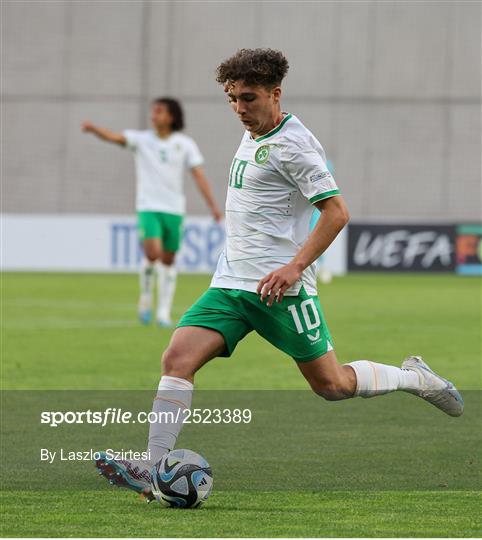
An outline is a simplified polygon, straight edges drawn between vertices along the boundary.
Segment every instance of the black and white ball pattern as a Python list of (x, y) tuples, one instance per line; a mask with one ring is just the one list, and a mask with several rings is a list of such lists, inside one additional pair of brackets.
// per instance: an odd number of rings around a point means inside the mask
[(151, 472), (152, 493), (162, 506), (181, 508), (195, 508), (200, 506), (209, 496), (212, 490), (213, 478), (211, 469), (207, 461), (200, 455), (190, 450), (180, 449), (165, 454), (162, 458), (153, 468)]

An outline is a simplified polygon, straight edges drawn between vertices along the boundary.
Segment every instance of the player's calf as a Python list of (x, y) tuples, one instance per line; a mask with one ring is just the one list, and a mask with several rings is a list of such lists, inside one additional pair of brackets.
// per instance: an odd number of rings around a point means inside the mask
[(326, 383), (320, 387), (312, 388), (316, 394), (322, 397), (328, 401), (337, 401), (347, 399), (353, 397), (353, 391), (347, 388), (342, 385), (333, 383)]
[(315, 360), (304, 363), (298, 363), (298, 367), (314, 392), (318, 395), (329, 401), (338, 401), (353, 397), (356, 386), (356, 378), (354, 370), (348, 366), (343, 366), (338, 363), (334, 350), (329, 352)]

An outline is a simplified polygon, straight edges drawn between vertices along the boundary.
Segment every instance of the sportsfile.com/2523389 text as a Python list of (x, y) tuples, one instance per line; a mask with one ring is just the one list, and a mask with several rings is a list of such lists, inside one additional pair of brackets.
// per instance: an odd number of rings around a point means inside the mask
[(252, 410), (248, 408), (208, 408), (178, 409), (175, 413), (170, 411), (141, 411), (134, 413), (130, 411), (109, 407), (104, 410), (66, 411), (41, 411), (40, 416), (40, 423), (52, 427), (56, 427), (62, 424), (93, 424), (103, 426), (115, 424), (133, 424), (137, 423), (144, 424), (156, 423), (171, 424), (175, 423), (192, 424), (247, 424), (252, 422), (253, 418)]

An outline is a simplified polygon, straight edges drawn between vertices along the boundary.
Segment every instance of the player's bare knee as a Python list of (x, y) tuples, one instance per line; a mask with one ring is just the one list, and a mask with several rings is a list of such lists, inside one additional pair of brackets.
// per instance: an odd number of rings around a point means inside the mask
[(164, 353), (161, 360), (162, 368), (162, 374), (164, 375), (182, 378), (189, 378), (193, 376), (193, 371), (187, 358), (174, 346), (170, 346)]
[(153, 248), (149, 248), (151, 249), (145, 249), (145, 255), (148, 260), (152, 263), (159, 259), (160, 255), (159, 251)]
[(174, 348), (170, 346), (164, 352), (162, 356), (161, 361), (162, 372), (164, 375), (173, 376), (173, 372), (175, 371), (176, 367), (176, 361), (179, 357)]
[(173, 253), (169, 253), (163, 252), (160, 256), (160, 258), (163, 264), (167, 266), (171, 266), (174, 264), (175, 258), (175, 254)]

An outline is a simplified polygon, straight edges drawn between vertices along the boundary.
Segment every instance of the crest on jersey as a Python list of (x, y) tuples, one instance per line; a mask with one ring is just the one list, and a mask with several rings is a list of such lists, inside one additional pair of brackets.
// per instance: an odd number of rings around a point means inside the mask
[(260, 147), (256, 150), (255, 156), (255, 160), (257, 164), (263, 164), (267, 162), (269, 158), (270, 150), (270, 146), (268, 145), (264, 145)]

